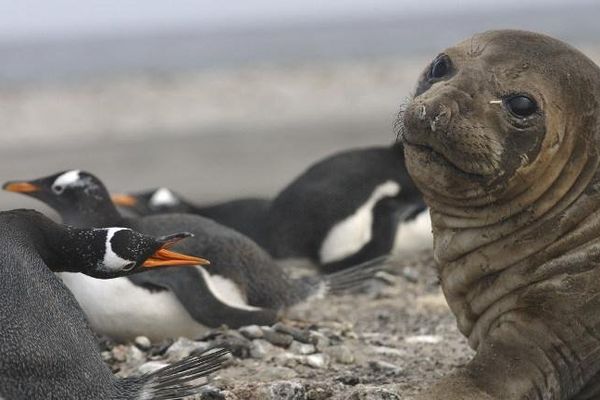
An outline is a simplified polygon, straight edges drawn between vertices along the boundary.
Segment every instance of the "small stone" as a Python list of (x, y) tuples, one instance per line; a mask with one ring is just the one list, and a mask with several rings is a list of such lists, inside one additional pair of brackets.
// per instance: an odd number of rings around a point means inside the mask
[(350, 394), (347, 400), (401, 400), (400, 396), (388, 390), (376, 387), (365, 387), (356, 390)]
[(138, 367), (137, 371), (140, 375), (154, 372), (168, 365), (169, 364), (157, 361), (150, 361), (145, 363)]
[(146, 358), (144, 354), (141, 350), (134, 346), (129, 346), (126, 355), (127, 363), (131, 366), (136, 366), (141, 365), (144, 361), (145, 363)]
[(301, 343), (297, 341), (293, 341), (289, 347), (289, 351), (296, 354), (303, 355), (307, 355), (312, 354), (316, 352), (316, 350), (315, 346), (311, 344)]
[(226, 393), (218, 388), (209, 385), (204, 387), (200, 393), (200, 399), (203, 400), (227, 400)]
[(270, 328), (262, 328), (264, 336), (264, 339), (277, 346), (284, 347), (288, 347), (294, 340), (292, 336), (290, 335), (278, 332)]
[(283, 381), (262, 385), (257, 391), (256, 399), (267, 400), (306, 400), (306, 392), (304, 387), (300, 382), (287, 381)]
[(205, 350), (209, 347), (208, 343), (204, 342), (198, 342), (182, 337), (180, 337), (171, 345), (165, 353), (166, 357), (169, 361), (177, 361), (182, 359), (188, 356), (192, 353), (197, 351), (201, 352)]
[(104, 362), (108, 362), (112, 360), (113, 359), (112, 352), (110, 351), (102, 351), (101, 354), (101, 356)]
[(384, 372), (391, 375), (398, 375), (402, 373), (402, 368), (394, 364), (385, 361), (377, 360), (378, 361), (373, 361), (369, 362), (369, 366), (374, 370), (377, 371)]
[(150, 340), (147, 337), (143, 336), (139, 336), (134, 339), (134, 343), (140, 350), (144, 350), (145, 351), (151, 348), (152, 344)]
[(311, 367), (319, 369), (327, 367), (329, 363), (329, 358), (327, 355), (319, 353), (320, 354), (315, 354), (309, 355), (303, 358), (303, 364), (305, 364)]
[(313, 388), (309, 388), (306, 392), (306, 399), (309, 400), (325, 400), (329, 399), (333, 396), (333, 392), (330, 388), (324, 387), (311, 387)]
[(375, 346), (373, 347), (372, 347), (375, 353), (382, 355), (391, 356), (398, 356), (402, 357), (406, 356), (406, 351), (402, 349), (398, 349), (390, 347), (384, 346)]
[(280, 366), (289, 367), (294, 367), (299, 363), (303, 361), (303, 360), (302, 356), (299, 356), (288, 352), (284, 352), (275, 356), (274, 359), (275, 363)]
[(432, 344), (436, 344), (442, 341), (442, 337), (438, 335), (418, 335), (414, 336), (410, 336), (404, 339), (406, 343), (413, 344), (417, 343)]
[(250, 357), (256, 359), (261, 359), (265, 358), (269, 355), (274, 355), (282, 350), (274, 346), (270, 343), (265, 340), (261, 339), (254, 339), (250, 347)]
[(264, 335), (262, 329), (257, 325), (249, 325), (239, 328), (238, 330), (242, 335), (249, 339), (259, 339), (264, 337)]
[(404, 278), (409, 282), (414, 283), (418, 282), (419, 277), (419, 273), (416, 268), (407, 266), (402, 269), (401, 273)]
[(127, 356), (127, 346), (123, 345), (118, 345), (113, 348), (111, 352), (112, 354), (112, 358), (116, 361), (120, 362), (124, 362), (126, 360)]
[(360, 383), (360, 379), (358, 376), (354, 375), (346, 375), (338, 377), (335, 380), (345, 385), (352, 386), (354, 386)]
[(216, 346), (228, 348), (235, 357), (244, 359), (250, 357), (250, 352), (252, 345), (251, 341), (246, 338), (246, 337), (236, 330), (226, 330), (216, 337), (214, 339), (211, 343)]
[(321, 333), (316, 331), (311, 331), (310, 333), (310, 337), (311, 343), (315, 346), (318, 351), (322, 351), (331, 344), (328, 337)]
[(347, 347), (343, 345), (338, 345), (336, 346), (332, 346), (325, 349), (325, 353), (329, 355), (335, 362), (342, 364), (352, 364), (356, 361), (354, 355), (351, 350)]
[(273, 329), (281, 333), (287, 334), (291, 336), (296, 340), (303, 343), (311, 343), (310, 333), (308, 330), (304, 330), (292, 327), (284, 324), (278, 321), (273, 327)]

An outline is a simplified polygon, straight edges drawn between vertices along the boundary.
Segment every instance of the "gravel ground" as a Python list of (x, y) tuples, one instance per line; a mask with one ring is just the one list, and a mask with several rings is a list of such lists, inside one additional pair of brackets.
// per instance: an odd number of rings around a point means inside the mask
[(363, 288), (360, 292), (313, 302), (290, 310), (285, 320), (271, 327), (254, 326), (233, 330), (223, 327), (195, 340), (181, 338), (159, 343), (151, 343), (144, 337), (137, 338), (133, 344), (116, 344), (105, 341), (103, 355), (117, 374), (124, 376), (149, 371), (166, 363), (183, 358), (191, 352), (217, 345), (229, 345), (234, 355), (226, 367), (212, 377), (205, 391), (198, 399), (211, 400), (223, 399), (232, 400), (258, 399), (275, 400), (318, 400), (322, 399), (377, 400), (411, 399), (418, 392), (446, 373), (468, 361), (472, 353), (455, 326), (455, 321), (446, 304), (438, 284), (431, 254), (425, 252), (411, 257), (396, 257), (389, 263), (388, 272), (382, 280)]

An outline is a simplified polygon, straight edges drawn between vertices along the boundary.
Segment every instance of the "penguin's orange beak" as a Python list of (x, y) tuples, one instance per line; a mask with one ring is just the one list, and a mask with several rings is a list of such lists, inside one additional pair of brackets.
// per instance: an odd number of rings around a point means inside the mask
[(37, 185), (24, 181), (20, 182), (8, 182), (3, 185), (3, 189), (7, 191), (21, 193), (28, 193), (40, 191), (41, 187)]
[(114, 204), (121, 206), (129, 207), (134, 206), (137, 202), (137, 198), (131, 195), (123, 194), (116, 193), (111, 195), (111, 199)]
[(210, 261), (206, 259), (198, 257), (190, 256), (180, 253), (168, 250), (163, 247), (157, 251), (142, 264), (142, 266), (148, 268), (166, 266), (189, 265), (209, 265)]

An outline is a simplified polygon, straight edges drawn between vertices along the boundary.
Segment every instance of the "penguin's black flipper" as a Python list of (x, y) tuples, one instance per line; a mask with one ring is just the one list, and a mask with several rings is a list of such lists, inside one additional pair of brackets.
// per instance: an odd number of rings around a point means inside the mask
[(152, 373), (140, 377), (142, 384), (141, 394), (143, 398), (155, 400), (172, 400), (179, 399), (197, 394), (200, 388), (208, 383), (204, 380), (195, 382), (201, 378), (205, 377), (211, 373), (220, 369), (223, 363), (228, 360), (229, 350), (220, 348), (218, 349), (212, 349), (200, 355), (191, 355), (177, 362)]
[(173, 269), (159, 269), (136, 275), (135, 283), (143, 287), (154, 286), (166, 288), (172, 292), (185, 308), (193, 319), (206, 326), (214, 328), (224, 325), (234, 329), (247, 325), (271, 325), (277, 321), (279, 314), (278, 310), (258, 307), (240, 307), (228, 304), (217, 297), (199, 270), (194, 267), (181, 267)]

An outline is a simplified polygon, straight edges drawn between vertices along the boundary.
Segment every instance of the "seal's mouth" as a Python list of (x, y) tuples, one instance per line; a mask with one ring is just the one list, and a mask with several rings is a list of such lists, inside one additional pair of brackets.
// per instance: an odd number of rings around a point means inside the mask
[(418, 143), (411, 142), (406, 134), (403, 138), (404, 145), (425, 156), (430, 161), (452, 171), (453, 173), (471, 180), (474, 179), (480, 180), (486, 177), (484, 174), (480, 174), (465, 170), (461, 166), (454, 162), (442, 152), (437, 150), (432, 146), (428, 144)]

